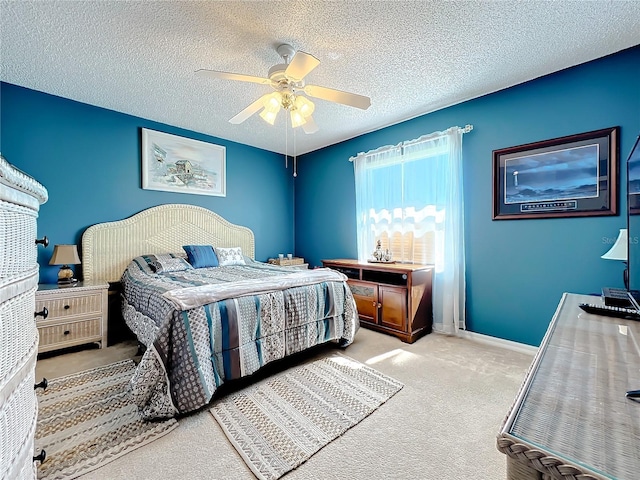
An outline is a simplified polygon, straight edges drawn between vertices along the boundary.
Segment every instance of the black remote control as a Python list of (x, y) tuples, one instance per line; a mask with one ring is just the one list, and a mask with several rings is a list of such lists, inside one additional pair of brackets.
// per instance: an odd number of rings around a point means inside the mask
[(605, 316), (629, 319), (632, 320), (640, 321), (640, 312), (637, 310), (629, 308), (620, 307), (604, 305), (599, 305), (582, 303), (578, 306), (587, 313)]

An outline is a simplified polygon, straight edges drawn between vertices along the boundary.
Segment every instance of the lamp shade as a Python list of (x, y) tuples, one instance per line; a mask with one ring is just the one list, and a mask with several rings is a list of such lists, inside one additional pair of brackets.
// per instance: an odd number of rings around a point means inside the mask
[(291, 109), (290, 111), (291, 123), (293, 128), (296, 128), (306, 123), (306, 121), (304, 117), (299, 113), (297, 109)]
[(81, 264), (78, 253), (76, 245), (55, 245), (53, 254), (50, 260), (49, 265), (60, 265)]
[(606, 253), (601, 256), (601, 258), (606, 259), (623, 261), (627, 261), (628, 239), (628, 234), (627, 229), (620, 229), (618, 237), (615, 242), (613, 246)]

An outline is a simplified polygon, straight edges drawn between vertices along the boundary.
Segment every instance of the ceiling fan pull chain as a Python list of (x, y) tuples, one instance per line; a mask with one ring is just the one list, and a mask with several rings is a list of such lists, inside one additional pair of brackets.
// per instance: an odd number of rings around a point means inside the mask
[(294, 128), (293, 133), (293, 167), (294, 171), (293, 176), (297, 178), (297, 164), (296, 143), (296, 133)]

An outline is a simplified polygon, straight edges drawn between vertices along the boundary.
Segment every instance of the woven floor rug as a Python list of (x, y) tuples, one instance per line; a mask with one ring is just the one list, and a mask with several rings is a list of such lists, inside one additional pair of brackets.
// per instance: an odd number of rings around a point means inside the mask
[(281, 373), (263, 380), (256, 384), (217, 400), (210, 410), (230, 441), (256, 476), (263, 480), (274, 480), (297, 467), (323, 447), (368, 416), (403, 387), (401, 383), (371, 368), (343, 355), (334, 355)]
[(38, 452), (44, 448), (46, 452), (46, 459), (38, 468), (38, 480), (71, 479), (87, 473), (119, 457), (166, 434), (178, 425), (175, 419), (158, 422), (146, 422), (141, 419), (134, 404), (129, 401), (126, 388), (135, 368), (135, 364), (131, 359), (52, 380), (45, 391), (38, 390), (39, 406), (35, 445)]

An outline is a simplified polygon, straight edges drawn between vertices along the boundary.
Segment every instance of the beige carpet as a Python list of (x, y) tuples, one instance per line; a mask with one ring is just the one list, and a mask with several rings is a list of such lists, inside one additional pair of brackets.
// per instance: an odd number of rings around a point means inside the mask
[(306, 461), (319, 450), (367, 417), (402, 388), (402, 384), (375, 370), (343, 355), (332, 355), (267, 378), (256, 384), (216, 400), (210, 411), (240, 455), (259, 480), (276, 480)]
[(135, 368), (133, 360), (124, 360), (119, 362), (51, 380), (46, 390), (37, 390), (39, 407), (35, 443), (37, 450), (45, 449), (47, 458), (38, 467), (39, 480), (68, 479), (76, 478), (120, 457), (133, 450), (147, 444), (168, 433), (178, 425), (175, 419), (152, 423), (143, 421), (134, 404), (130, 402), (126, 388)]
[[(361, 328), (353, 343), (343, 353), (403, 383), (405, 387), (369, 417), (323, 448), (306, 462), (284, 476), (282, 480), (375, 480), (379, 479), (444, 480), (501, 480), (506, 478), (506, 457), (496, 449), (496, 437), (534, 356), (466, 339), (430, 334), (409, 345), (393, 337)], [(168, 434), (84, 476), (81, 480), (140, 480), (155, 479), (214, 480), (220, 479), (249, 480), (256, 478), (239, 456), (209, 412), (205, 410), (179, 419), (179, 426)], [(37, 378), (63, 371), (67, 373), (134, 356), (136, 345), (120, 343), (104, 349), (93, 349), (37, 361)], [(314, 359), (337, 353), (335, 347), (315, 352)]]

